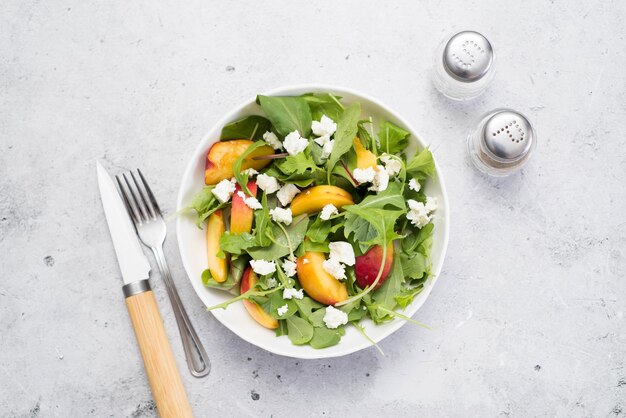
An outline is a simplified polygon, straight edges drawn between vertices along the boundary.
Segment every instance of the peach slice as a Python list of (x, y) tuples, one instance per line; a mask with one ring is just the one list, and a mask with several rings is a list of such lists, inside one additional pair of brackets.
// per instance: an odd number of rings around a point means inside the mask
[[(268, 313), (257, 303), (251, 300), (242, 300), (244, 306), (248, 312), (258, 323), (267, 328), (272, 329), (278, 328), (278, 321), (275, 319)], [(257, 281), (257, 276), (250, 266), (248, 266), (242, 276), (240, 287), (240, 293), (242, 294), (254, 287)]]
[[(355, 272), (357, 285), (363, 289), (374, 282), (378, 274), (382, 262), (383, 248), (381, 245), (376, 245), (369, 250), (363, 255), (356, 257)], [(377, 284), (376, 289), (384, 283), (388, 276), (392, 266), (394, 249), (393, 248), (393, 243), (390, 243), (387, 247), (387, 251), (385, 261), (385, 265), (380, 279)]]
[(208, 268), (214, 280), (220, 283), (227, 281), (228, 271), (228, 262), (227, 258), (219, 258), (217, 255), (220, 249), (220, 240), (225, 231), (225, 225), (222, 210), (217, 210), (209, 216), (207, 223), (206, 241), (207, 245)]
[[(216, 184), (222, 180), (234, 177), (233, 163), (253, 144), (253, 141), (242, 139), (234, 140), (219, 142), (215, 143), (208, 152), (205, 168), (205, 183), (208, 185)], [(253, 160), (253, 157), (268, 155), (274, 154), (274, 150), (268, 146), (261, 146), (255, 150), (248, 156), (244, 160), (241, 167), (241, 171), (251, 167), (258, 171), (269, 164), (273, 160)]]
[[(230, 216), (230, 232), (233, 234), (239, 234), (245, 232), (250, 233), (252, 227), (254, 212), (251, 208), (246, 205), (243, 198), (238, 195), (238, 191), (242, 191), (241, 187), (237, 183), (232, 199), (232, 204)], [(249, 181), (247, 184), (248, 189), (252, 194), (252, 196), (256, 196), (257, 186), (255, 181)]]
[(295, 197), (291, 203), (292, 216), (296, 216), (305, 213), (310, 213), (319, 212), (326, 204), (332, 204), (339, 209), (346, 205), (350, 205), (354, 203), (350, 194), (345, 190), (335, 186), (325, 185), (310, 187), (303, 191)]
[(296, 268), (299, 281), (305, 291), (310, 297), (323, 304), (332, 305), (345, 300), (348, 298), (348, 294), (346, 285), (335, 278), (323, 269), (323, 263), (325, 259), (324, 253), (318, 252), (306, 252), (303, 256), (297, 258)]
[(376, 155), (364, 147), (358, 137), (354, 137), (353, 144), (357, 157), (356, 168), (363, 169), (370, 167), (376, 169), (377, 166), (376, 161)]

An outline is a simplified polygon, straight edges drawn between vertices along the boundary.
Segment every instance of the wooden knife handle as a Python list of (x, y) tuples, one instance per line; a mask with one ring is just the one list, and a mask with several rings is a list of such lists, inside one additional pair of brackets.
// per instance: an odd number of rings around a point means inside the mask
[(125, 286), (124, 291), (126, 295), (126, 304), (132, 323), (156, 406), (160, 417), (164, 418), (177, 417), (193, 417), (192, 413), (173, 353), (168, 340), (153, 292), (149, 288), (146, 280), (143, 289), (132, 289), (128, 292), (126, 288), (136, 283)]

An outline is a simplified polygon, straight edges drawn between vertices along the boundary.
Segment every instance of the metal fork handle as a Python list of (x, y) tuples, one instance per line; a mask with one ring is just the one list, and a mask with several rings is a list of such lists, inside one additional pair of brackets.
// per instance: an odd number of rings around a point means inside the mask
[(187, 364), (190, 372), (194, 377), (203, 377), (209, 374), (211, 367), (209, 358), (188, 316), (179, 296), (166, 261), (162, 246), (151, 247), (155, 255), (156, 260), (166, 287), (167, 292), (172, 306), (179, 331), (182, 341)]

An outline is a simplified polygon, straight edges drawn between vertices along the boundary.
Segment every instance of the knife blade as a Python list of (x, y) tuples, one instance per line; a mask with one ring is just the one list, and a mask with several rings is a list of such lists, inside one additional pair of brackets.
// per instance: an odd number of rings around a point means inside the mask
[(123, 202), (115, 184), (105, 168), (98, 161), (97, 166), (97, 174), (102, 203), (122, 275), (124, 284), (127, 284), (149, 278), (150, 265), (142, 249), (135, 231)]

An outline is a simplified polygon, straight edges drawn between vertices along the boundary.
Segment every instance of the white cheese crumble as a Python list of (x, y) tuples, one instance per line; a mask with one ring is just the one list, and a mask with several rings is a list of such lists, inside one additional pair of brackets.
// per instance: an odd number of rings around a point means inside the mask
[(341, 264), (338, 260), (333, 258), (328, 259), (323, 261), (323, 269), (328, 273), (338, 280), (342, 280), (346, 279), (345, 270), (345, 266)]
[(353, 176), (357, 182), (361, 183), (365, 183), (372, 182), (376, 176), (376, 172), (372, 167), (368, 167), (364, 169), (356, 168), (353, 171)]
[(348, 321), (348, 315), (344, 312), (329, 305), (326, 309), (325, 314), (323, 320), (327, 328), (331, 329), (335, 329), (342, 325), (345, 325)]
[(406, 216), (409, 221), (414, 225), (419, 228), (421, 228), (430, 222), (430, 217), (428, 216), (428, 212), (424, 204), (421, 202), (416, 201), (410, 198), (407, 202), (409, 206), (409, 211)]
[(258, 171), (253, 168), (249, 168), (244, 170), (240, 173), (245, 174), (247, 174), (249, 178), (251, 178), (259, 173), (258, 172)]
[(267, 279), (266, 283), (268, 288), (272, 288), (276, 287), (277, 283), (277, 281), (274, 277), (270, 277), (272, 278)]
[(296, 273), (296, 263), (290, 260), (286, 260), (282, 263), (282, 267), (285, 273), (288, 277), (292, 277), (297, 274)]
[(290, 225), (292, 222), (292, 213), (291, 209), (287, 208), (287, 209), (276, 207), (278, 208), (271, 209), (269, 212), (275, 222), (280, 222), (286, 225)]
[(225, 179), (217, 184), (213, 189), (212, 192), (221, 204), (229, 201), (235, 190), (235, 184), (231, 180)]
[(413, 178), (411, 179), (410, 179), (408, 184), (410, 189), (418, 193), (421, 188), (421, 186), (419, 182), (414, 178)]
[(324, 135), (314, 139), (314, 143), (315, 141), (318, 145), (323, 146), (327, 143), (331, 141), (330, 136), (328, 135)]
[(373, 180), (373, 186), (368, 189), (374, 191), (381, 192), (387, 189), (389, 182), (389, 175), (383, 166), (378, 165), (377, 170), (375, 176)]
[(245, 205), (254, 210), (258, 209), (262, 209), (262, 205), (261, 204), (256, 198), (251, 196), (247, 196), (243, 191), (238, 191), (237, 194), (240, 198), (244, 201)]
[(293, 199), (300, 191), (294, 184), (285, 184), (279, 189), (277, 193), (277, 197), (281, 204), (284, 206), (288, 205)]
[(322, 136), (327, 135), (329, 136), (335, 133), (337, 128), (337, 124), (330, 118), (325, 115), (323, 115), (319, 121), (312, 121), (312, 126), (311, 126), (313, 133), (317, 136)]
[(283, 291), (283, 299), (290, 299), (294, 298), (300, 300), (304, 298), (303, 289), (297, 290), (294, 288), (285, 288)]
[(329, 157), (332, 152), (334, 145), (334, 141), (330, 139), (330, 135), (324, 135), (322, 136), (314, 139), (315, 142), (322, 147), (322, 151), (321, 158), (326, 159)]
[(259, 174), (256, 181), (258, 187), (265, 191), (268, 195), (278, 191), (280, 187), (278, 182), (276, 178), (265, 174)]
[(355, 264), (355, 256), (353, 248), (351, 244), (347, 242), (343, 241), (338, 241), (329, 243), (330, 254), (328, 258), (336, 260), (341, 263), (351, 266)]
[(380, 158), (382, 162), (383, 162), (385, 166), (385, 170), (390, 177), (396, 176), (401, 170), (402, 166), (401, 162), (396, 158), (388, 154), (383, 154)]
[(269, 131), (268, 131), (263, 134), (263, 138), (265, 142), (275, 150), (279, 150), (283, 148), (282, 144), (278, 138), (273, 132)]
[(250, 260), (250, 264), (254, 272), (260, 275), (265, 275), (273, 273), (276, 271), (276, 267), (275, 262), (271, 261), (261, 260)]
[(332, 204), (328, 204), (323, 207), (321, 212), (320, 217), (323, 220), (329, 220), (332, 215), (334, 215), (338, 214), (338, 209)]
[(287, 152), (291, 155), (296, 155), (305, 150), (308, 145), (308, 140), (301, 137), (299, 132), (297, 130), (288, 134), (285, 138), (283, 144)]
[(437, 205), (438, 203), (436, 198), (435, 197), (427, 196), (427, 200), (425, 206), (425, 207), (429, 214), (430, 213), (436, 210), (438, 206)]
[(285, 304), (277, 309), (277, 312), (279, 316), (282, 316), (287, 313), (288, 309), (289, 309), (288, 304)]

